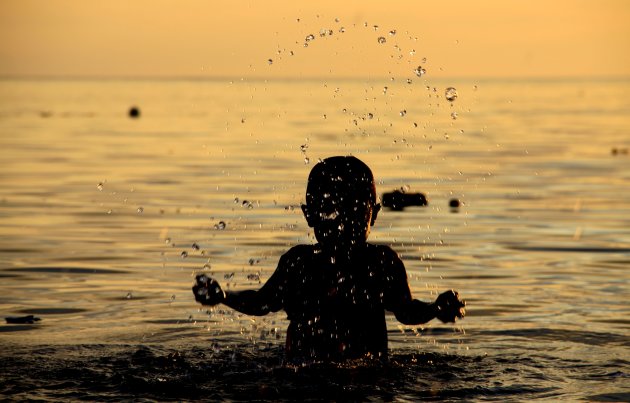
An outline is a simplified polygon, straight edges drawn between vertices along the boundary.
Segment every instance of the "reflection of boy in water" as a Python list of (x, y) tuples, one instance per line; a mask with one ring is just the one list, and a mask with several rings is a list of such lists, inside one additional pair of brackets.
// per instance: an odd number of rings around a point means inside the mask
[(374, 178), (369, 167), (355, 157), (331, 157), (315, 165), (309, 176), (306, 194), (306, 204), (301, 207), (309, 226), (314, 228), (317, 244), (295, 246), (281, 257), (276, 271), (259, 290), (229, 291), (224, 292), (216, 281), (202, 274), (197, 276), (193, 290), (196, 300), (205, 305), (224, 304), (240, 312), (251, 315), (263, 315), (285, 309), (290, 323), (287, 331), (286, 350), (288, 359), (333, 360), (364, 357), (385, 357), (387, 353), (387, 334), (385, 311), (390, 310), (401, 323), (409, 325), (421, 324), (437, 318), (444, 322), (452, 322), (464, 316), (464, 304), (453, 290), (440, 294), (434, 303), (426, 303), (412, 298), (403, 263), (395, 252), (387, 246), (368, 244), (367, 238), (381, 206), (376, 201)]

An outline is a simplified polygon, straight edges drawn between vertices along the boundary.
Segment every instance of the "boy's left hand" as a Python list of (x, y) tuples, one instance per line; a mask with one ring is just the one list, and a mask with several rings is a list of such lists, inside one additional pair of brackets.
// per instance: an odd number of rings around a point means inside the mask
[(445, 323), (454, 322), (457, 318), (462, 319), (465, 315), (465, 310), (466, 302), (459, 299), (459, 295), (456, 291), (450, 290), (439, 295), (435, 302), (435, 306), (437, 307), (437, 312), (436, 317), (441, 321)]

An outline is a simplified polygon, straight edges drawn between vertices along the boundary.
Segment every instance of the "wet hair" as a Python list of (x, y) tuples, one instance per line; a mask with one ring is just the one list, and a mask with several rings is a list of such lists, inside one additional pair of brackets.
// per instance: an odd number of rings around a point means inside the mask
[(353, 156), (333, 156), (325, 159), (314, 166), (309, 175), (306, 192), (306, 201), (307, 205), (314, 206), (318, 205), (317, 201), (323, 197), (332, 197), (335, 199), (340, 199), (344, 197), (352, 197), (358, 201), (369, 201), (372, 205), (376, 205), (376, 192), (374, 178), (371, 170), (364, 162)]

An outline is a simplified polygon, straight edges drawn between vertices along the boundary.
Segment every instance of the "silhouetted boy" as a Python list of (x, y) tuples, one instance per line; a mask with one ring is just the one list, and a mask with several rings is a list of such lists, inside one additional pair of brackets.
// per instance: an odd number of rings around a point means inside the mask
[(409, 325), (421, 324), (437, 318), (444, 322), (452, 322), (464, 316), (464, 302), (460, 301), (456, 292), (448, 291), (438, 296), (434, 303), (426, 303), (412, 298), (404, 265), (396, 253), (390, 247), (367, 243), (368, 235), (380, 209), (377, 203), (374, 179), (370, 168), (356, 157), (330, 157), (314, 166), (309, 176), (306, 193), (306, 204), (301, 207), (309, 226), (313, 228), (318, 243), (314, 245), (299, 245), (292, 248), (281, 257), (276, 271), (259, 290), (223, 291), (215, 280), (204, 275), (198, 275), (193, 290), (196, 300), (205, 305), (224, 304), (240, 312), (251, 315), (262, 315), (284, 309), (290, 322), (287, 332), (286, 351), (288, 359), (311, 360), (340, 360), (348, 358), (387, 357), (387, 334), (385, 311), (391, 311), (400, 322)]

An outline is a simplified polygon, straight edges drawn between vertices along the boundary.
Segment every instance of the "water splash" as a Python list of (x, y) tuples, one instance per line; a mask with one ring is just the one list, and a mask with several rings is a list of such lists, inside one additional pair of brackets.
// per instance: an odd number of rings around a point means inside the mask
[(421, 77), (425, 75), (426, 73), (426, 69), (421, 66), (418, 66), (415, 70), (414, 68), (414, 72), (416, 76)]
[(445, 91), (445, 97), (447, 101), (451, 102), (455, 101), (458, 97), (458, 94), (456, 88), (452, 87), (448, 87)]

